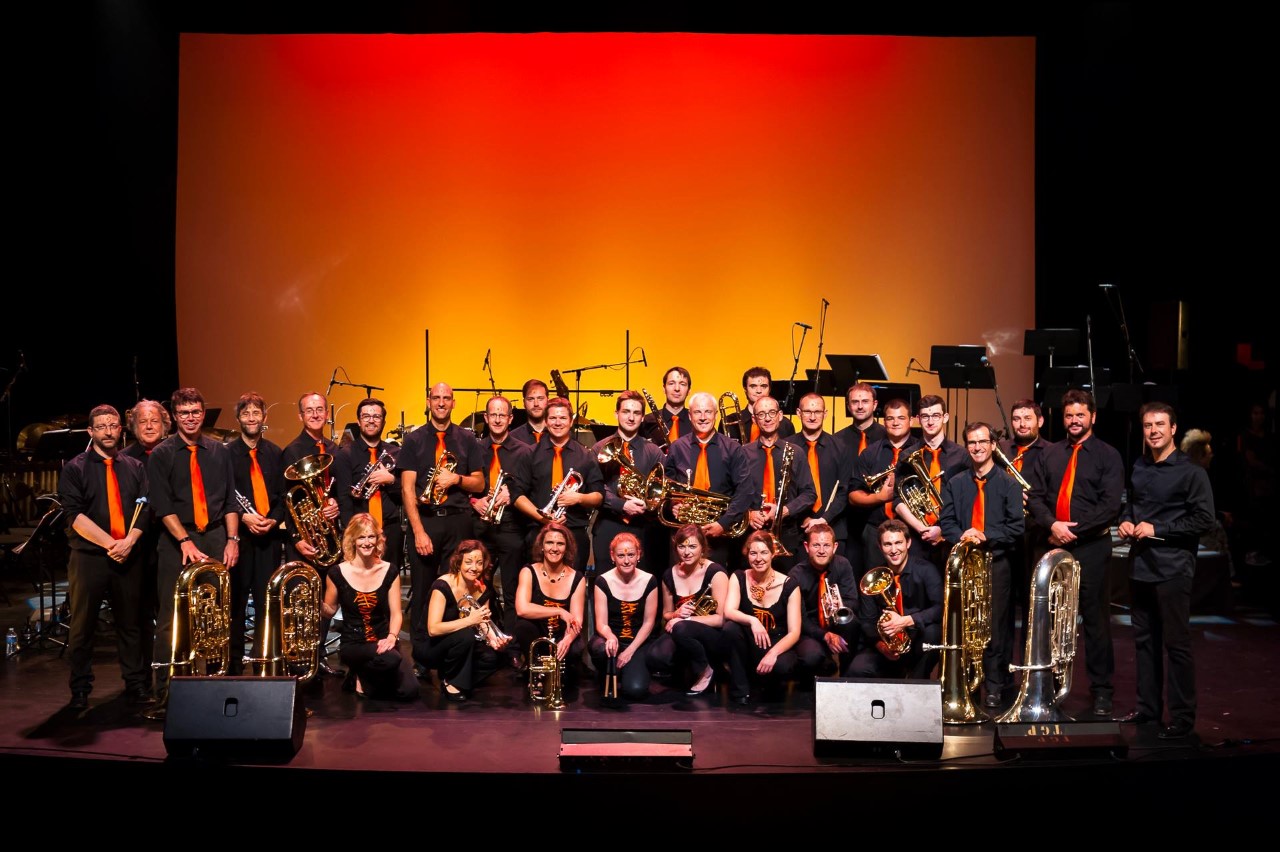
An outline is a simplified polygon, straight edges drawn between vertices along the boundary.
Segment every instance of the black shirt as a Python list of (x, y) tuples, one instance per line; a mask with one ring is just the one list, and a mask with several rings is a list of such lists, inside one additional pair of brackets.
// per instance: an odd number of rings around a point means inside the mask
[[(1025, 528), (1022, 501), (1022, 490), (1015, 480), (999, 465), (992, 467), (985, 478), (983, 489), (984, 503), (984, 521), (983, 532), (987, 540), (987, 549), (994, 553), (1006, 551), (1019, 543)], [(948, 479), (941, 491), (943, 502), (939, 523), (944, 539), (953, 546), (959, 543), (962, 534), (972, 526), (973, 510), (978, 491), (971, 464), (968, 471), (959, 471)]]
[(1155, 582), (1194, 575), (1200, 537), (1214, 527), (1215, 520), (1213, 497), (1207, 471), (1176, 448), (1164, 461), (1154, 462), (1145, 454), (1135, 462), (1132, 483), (1132, 496), (1121, 517), (1133, 523), (1148, 522), (1154, 527), (1154, 534), (1164, 541), (1143, 539), (1132, 542), (1130, 547), (1131, 577), (1138, 581)]
[[(268, 510), (265, 515), (279, 524), (284, 522), (288, 515), (285, 499), (286, 482), (283, 476), (283, 449), (265, 438), (260, 438), (257, 445), (257, 460), (262, 472), (268, 500)], [(254, 500), (251, 471), (252, 467), (251, 448), (240, 436), (226, 444), (231, 457), (234, 476), (235, 489), (254, 506)], [(243, 510), (237, 499), (237, 512)], [(243, 532), (249, 532), (246, 527)]]
[[(180, 435), (175, 433), (153, 448), (147, 468), (151, 491), (151, 506), (158, 520), (173, 514), (187, 529), (195, 529), (188, 445)], [(239, 507), (234, 498), (234, 474), (230, 452), (225, 445), (201, 433), (195, 443), (197, 460), (205, 493), (210, 528), (218, 524), (228, 512), (239, 512)]]
[[(1070, 499), (1070, 520), (1077, 523), (1073, 530), (1078, 539), (1085, 540), (1109, 533), (1109, 529), (1119, 516), (1124, 486), (1123, 462), (1118, 451), (1093, 435), (1082, 442), (1077, 459), (1076, 473)], [(1067, 439), (1045, 446), (1027, 479), (1032, 486), (1028, 507), (1037, 524), (1047, 530), (1056, 520), (1056, 505), (1059, 491), (1072, 454), (1072, 443)]]
[[(73, 525), (77, 517), (84, 515), (109, 534), (111, 529), (107, 484), (107, 469), (103, 456), (91, 448), (67, 461), (59, 476), (59, 499), (62, 506), (70, 546), (77, 550), (105, 553), (106, 549), (74, 532)], [(147, 470), (140, 461), (121, 452), (114, 457), (113, 462), (119, 487), (125, 528), (127, 531), (140, 498), (148, 498)], [(140, 511), (135, 526), (145, 533), (150, 523), (149, 512)]]
[(806, 560), (798, 563), (787, 573), (800, 587), (802, 606), (802, 634), (821, 641), (827, 632), (831, 631), (836, 625), (822, 626), (820, 616), (822, 584), (821, 580), (824, 573), (839, 591), (843, 605), (852, 608), (857, 608), (858, 586), (851, 563), (842, 556), (835, 555), (826, 569), (817, 569)]
[[(416, 487), (419, 496), (427, 486), (426, 477), (434, 466), (439, 432), (433, 423), (429, 423), (411, 432), (405, 440), (397, 460), (397, 468), (402, 471), (414, 471), (417, 475)], [(462, 477), (481, 473), (483, 469), (480, 446), (472, 431), (451, 423), (444, 431), (444, 449), (456, 458), (455, 472)], [(459, 483), (449, 488), (441, 508), (453, 510), (470, 510), (469, 494)]]

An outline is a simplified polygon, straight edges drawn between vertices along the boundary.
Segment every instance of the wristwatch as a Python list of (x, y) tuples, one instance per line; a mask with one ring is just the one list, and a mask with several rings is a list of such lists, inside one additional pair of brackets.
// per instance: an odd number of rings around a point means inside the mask
[(178, 540), (177, 542), (180, 546), (191, 541), (190, 536), (184, 537)]
[(238, 535), (228, 536), (228, 541), (239, 543), (240, 542), (240, 538)]

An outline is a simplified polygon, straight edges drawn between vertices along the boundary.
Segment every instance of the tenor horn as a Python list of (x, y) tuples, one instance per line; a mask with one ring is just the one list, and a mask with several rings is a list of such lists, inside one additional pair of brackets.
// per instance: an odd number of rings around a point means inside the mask
[(299, 483), (290, 488), (286, 495), (286, 504), (298, 535), (317, 551), (313, 561), (325, 568), (338, 562), (341, 557), (341, 536), (335, 522), (327, 517), (323, 511), (328, 499), (327, 491), (323, 485), (323, 473), (333, 464), (334, 456), (321, 453), (303, 457), (286, 468), (284, 472), (285, 479)]
[(320, 633), (323, 582), (318, 572), (305, 562), (292, 560), (273, 572), (268, 584), (262, 622), (261, 657), (252, 658), (260, 676), (296, 676), (301, 683), (309, 682), (319, 670), (323, 638)]
[(991, 554), (965, 539), (951, 549), (948, 561), (943, 605), (944, 643), (939, 645), (922, 644), (924, 651), (941, 650), (942, 716), (944, 724), (972, 724), (987, 721), (988, 715), (974, 706), (972, 696), (980, 686), (984, 677), (983, 655), (991, 636)]
[(1075, 653), (1081, 564), (1067, 551), (1053, 548), (1036, 563), (1028, 607), (1024, 657), (1027, 665), (1010, 664), (1010, 672), (1024, 671), (1018, 695), (1012, 706), (996, 720), (1001, 723), (1022, 722), (1074, 721), (1061, 710), (1061, 702), (1071, 691), (1072, 669)]
[(888, 659), (896, 660), (909, 651), (911, 646), (911, 636), (905, 631), (890, 633), (884, 625), (890, 615), (897, 612), (897, 594), (894, 588), (893, 573), (886, 567), (882, 566), (869, 570), (859, 583), (862, 594), (869, 596), (881, 596), (886, 605), (879, 618), (877, 627), (880, 638), (876, 644), (877, 649)]

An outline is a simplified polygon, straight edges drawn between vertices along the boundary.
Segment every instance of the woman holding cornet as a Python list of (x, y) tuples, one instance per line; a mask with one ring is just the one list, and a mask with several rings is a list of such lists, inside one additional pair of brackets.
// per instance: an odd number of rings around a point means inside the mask
[[(572, 567), (577, 554), (575, 538), (565, 526), (557, 522), (549, 522), (539, 530), (532, 549), (533, 563), (524, 565), (519, 574), (515, 600), (517, 619), (514, 634), (520, 655), (527, 658), (529, 647), (535, 640), (551, 636), (556, 642), (556, 659), (569, 664), (580, 658), (583, 648), (584, 617), (588, 587), (584, 573)], [(567, 671), (574, 671), (572, 665), (567, 665)]]
[(491, 619), (490, 606), (494, 593), (489, 583), (492, 566), (490, 554), (482, 542), (467, 538), (451, 554), (448, 572), (432, 582), (427, 608), (426, 623), (427, 639), (415, 641), (414, 658), (423, 667), (437, 671), (441, 693), (450, 701), (459, 702), (466, 700), (473, 688), (499, 667), (498, 653), (512, 641)]
[(721, 628), (723, 624), (729, 577), (725, 568), (708, 557), (708, 541), (700, 526), (686, 523), (678, 529), (672, 538), (679, 561), (664, 573), (661, 585), (663, 632), (654, 642), (647, 655), (648, 667), (655, 672), (674, 672), (677, 666), (687, 665), (692, 674), (692, 682), (686, 693), (690, 695), (700, 695), (709, 688), (720, 660)]
[(730, 700), (737, 704), (749, 704), (752, 683), (762, 683), (766, 679), (776, 684), (786, 679), (795, 669), (797, 658), (794, 648), (801, 636), (802, 616), (801, 593), (796, 580), (775, 570), (773, 566), (774, 542), (772, 534), (764, 530), (756, 530), (747, 537), (743, 550), (748, 567), (735, 573), (729, 583), (724, 634), (724, 644), (730, 667)]
[(609, 548), (613, 568), (599, 575), (594, 585), (595, 636), (590, 640), (589, 649), (597, 671), (605, 673), (604, 694), (606, 699), (644, 700), (649, 693), (650, 674), (643, 654), (653, 633), (659, 601), (657, 577), (638, 568), (642, 551), (638, 537), (628, 531), (614, 536)]
[(398, 571), (382, 558), (386, 542), (381, 530), (370, 514), (360, 513), (353, 517), (342, 537), (343, 561), (328, 571), (321, 614), (327, 619), (342, 610), (340, 658), (348, 673), (344, 688), (365, 697), (410, 700), (418, 696), (419, 688), (413, 673), (398, 651), (399, 634), (402, 626), (401, 587)]

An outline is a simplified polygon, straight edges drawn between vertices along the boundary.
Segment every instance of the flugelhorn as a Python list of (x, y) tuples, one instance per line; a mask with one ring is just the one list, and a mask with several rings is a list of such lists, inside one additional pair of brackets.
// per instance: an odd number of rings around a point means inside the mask
[(888, 659), (896, 660), (909, 651), (911, 646), (911, 640), (908, 632), (889, 633), (885, 624), (891, 615), (897, 613), (897, 594), (894, 588), (894, 580), (892, 572), (886, 567), (881, 566), (868, 571), (861, 580), (860, 587), (862, 594), (869, 596), (880, 595), (885, 602), (886, 606), (878, 621), (878, 631), (881, 638), (876, 644), (877, 649)]
[[(719, 396), (718, 403), (722, 427), (726, 435), (730, 434), (729, 429), (736, 429), (738, 439), (743, 445), (750, 442), (750, 432), (746, 421), (742, 416), (740, 402), (735, 392), (727, 391)], [(726, 399), (732, 403), (732, 407), (726, 406)]]
[(827, 623), (842, 626), (851, 623), (855, 617), (851, 607), (845, 606), (838, 586), (830, 581), (824, 573), (821, 584), (820, 599), (820, 605)]
[(564, 665), (558, 656), (558, 645), (553, 634), (553, 629), (549, 620), (547, 635), (534, 640), (530, 646), (528, 654), (529, 687), (531, 700), (551, 710), (563, 710), (566, 706), (563, 699), (562, 685)]
[(368, 500), (379, 487), (368, 482), (372, 475), (377, 469), (381, 468), (389, 472), (395, 469), (395, 458), (388, 450), (383, 449), (376, 461), (367, 463), (359, 480), (352, 486), (351, 493), (355, 498)]
[(448, 494), (448, 487), (441, 485), (438, 481), (441, 474), (446, 471), (451, 472), (455, 471), (457, 466), (457, 458), (450, 452), (445, 450), (441, 455), (438, 461), (425, 475), (426, 485), (419, 498), (420, 503), (435, 506), (442, 506), (446, 501)]
[(299, 536), (317, 551), (313, 561), (326, 568), (338, 562), (341, 557), (341, 536), (334, 521), (328, 518), (323, 511), (328, 499), (327, 491), (322, 484), (324, 471), (333, 463), (334, 456), (322, 453), (304, 457), (286, 468), (284, 475), (287, 480), (299, 482), (286, 493), (287, 506)]
[(497, 496), (507, 477), (506, 470), (500, 470), (498, 476), (494, 482), (489, 495), (489, 501), (481, 518), (484, 522), (497, 525), (502, 522), (504, 511), (507, 505), (495, 506)]
[(548, 502), (539, 512), (542, 516), (556, 522), (563, 521), (567, 510), (565, 506), (558, 505), (558, 501), (563, 494), (574, 492), (578, 490), (584, 482), (584, 477), (571, 467), (561, 481), (553, 491)]

